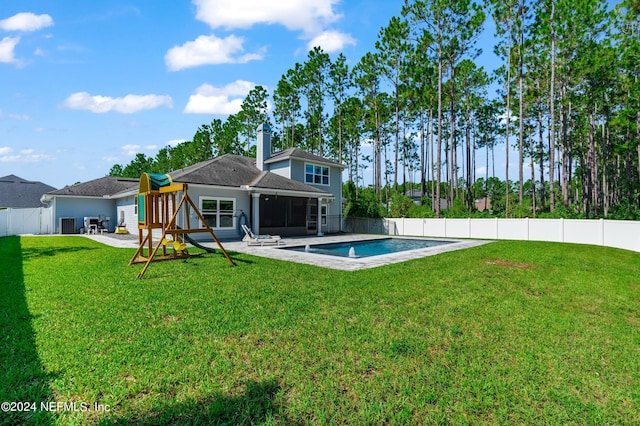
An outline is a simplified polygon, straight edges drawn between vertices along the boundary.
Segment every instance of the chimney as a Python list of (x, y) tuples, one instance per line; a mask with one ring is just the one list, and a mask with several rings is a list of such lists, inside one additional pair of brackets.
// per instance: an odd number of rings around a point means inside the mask
[(265, 171), (266, 169), (264, 162), (270, 158), (271, 154), (271, 129), (269, 125), (265, 123), (258, 125), (257, 132), (256, 161), (256, 166), (260, 171)]

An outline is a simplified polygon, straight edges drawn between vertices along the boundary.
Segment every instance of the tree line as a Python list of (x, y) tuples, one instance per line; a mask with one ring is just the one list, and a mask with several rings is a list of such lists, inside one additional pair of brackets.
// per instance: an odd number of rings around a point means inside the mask
[[(170, 171), (225, 153), (256, 155), (251, 143), (258, 123), (272, 121), (274, 148), (298, 147), (345, 164), (348, 189), (344, 194), (355, 206), (359, 200), (389, 207), (393, 196), (397, 206), (408, 189), (419, 193), (435, 217), (457, 205), (470, 213), (477, 198), (490, 197), (500, 213), (507, 216), (534, 216), (562, 211), (583, 217), (640, 218), (640, 0), (623, 0), (610, 10), (604, 0), (491, 0), (482, 4), (467, 0), (406, 0), (401, 10), (379, 32), (374, 49), (352, 64), (342, 53), (333, 58), (318, 47), (284, 73), (272, 93), (273, 111), (268, 111), (269, 92), (257, 85), (245, 98), (240, 112), (199, 127), (191, 141), (162, 149), (154, 159), (140, 154), (127, 166), (115, 165), (109, 174), (138, 177), (141, 171)], [(502, 59), (499, 67), (490, 73), (476, 63), (481, 52), (478, 39), (490, 19), (495, 24), (495, 53)], [(504, 182), (495, 178), (495, 149), (503, 143), (505, 150)], [(373, 170), (373, 185), (363, 189), (364, 169)], [(475, 155), (483, 149), (486, 163), (478, 165)], [(518, 176), (510, 176), (509, 164), (518, 165)], [(483, 166), (485, 176), (476, 176), (476, 170)], [(532, 178), (525, 181), (525, 167)]]

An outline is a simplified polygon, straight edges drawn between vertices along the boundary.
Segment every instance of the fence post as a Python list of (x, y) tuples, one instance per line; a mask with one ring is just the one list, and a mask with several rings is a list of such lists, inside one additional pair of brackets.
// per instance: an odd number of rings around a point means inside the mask
[(565, 241), (564, 236), (564, 218), (560, 218), (561, 232), (561, 242), (563, 242)]
[(526, 219), (526, 240), (529, 241), (530, 239), (530, 230), (529, 217), (524, 218)]
[(600, 227), (599, 232), (600, 233), (599, 237), (600, 245), (603, 246), (605, 245), (605, 229), (604, 220), (605, 219), (601, 218), (599, 220)]
[(495, 221), (495, 239), (498, 240), (499, 238), (499, 220), (496, 216)]

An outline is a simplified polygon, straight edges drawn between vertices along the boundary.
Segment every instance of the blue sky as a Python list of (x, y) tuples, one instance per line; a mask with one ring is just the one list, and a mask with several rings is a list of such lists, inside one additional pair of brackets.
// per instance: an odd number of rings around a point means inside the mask
[[(59, 187), (104, 176), (114, 163), (127, 164), (138, 151), (153, 156), (161, 147), (190, 139), (200, 125), (236, 112), (246, 93), (255, 85), (263, 85), (271, 93), (281, 76), (297, 62), (303, 62), (309, 49), (317, 43), (334, 56), (342, 51), (353, 66), (366, 51), (373, 51), (378, 32), (392, 16), (399, 15), (404, 0), (282, 0), (271, 2), (259, 0), (188, 0), (161, 2), (154, 0), (109, 1), (71, 0), (22, 0), (18, 2), (0, 1), (0, 176), (15, 174), (26, 179), (40, 181)], [(495, 66), (491, 23), (487, 22), (487, 32), (478, 45), (486, 52), (479, 62), (490, 70)]]

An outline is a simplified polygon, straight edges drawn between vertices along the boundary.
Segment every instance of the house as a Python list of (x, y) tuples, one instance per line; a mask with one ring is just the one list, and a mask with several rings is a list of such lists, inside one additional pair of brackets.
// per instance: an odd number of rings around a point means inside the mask
[[(410, 189), (405, 192), (406, 196), (412, 199), (413, 202), (417, 205), (422, 205), (423, 198), (431, 198), (430, 197), (430, 193), (425, 193), (423, 197), (421, 190), (415, 189)], [(440, 210), (449, 210), (449, 201), (445, 198), (440, 198)]]
[(107, 231), (114, 231), (116, 224), (116, 207), (115, 200), (112, 195), (124, 191), (137, 189), (139, 179), (121, 178), (107, 176), (61, 189), (48, 192), (42, 196), (41, 200), (52, 210), (52, 221), (51, 228), (53, 233), (79, 233), (84, 227), (84, 217), (103, 219)]
[[(189, 194), (218, 238), (233, 239), (242, 236), (241, 225), (246, 224), (252, 228), (254, 233), (268, 233), (286, 236), (303, 235), (318, 235), (341, 231), (341, 194), (343, 165), (333, 161), (295, 148), (276, 153), (271, 153), (271, 129), (265, 124), (258, 127), (257, 148), (257, 158), (227, 154), (169, 173), (174, 182), (188, 184)], [(137, 208), (138, 180), (106, 177), (57, 191), (52, 191), (43, 197), (54, 209), (53, 218), (57, 225), (56, 232), (61, 232), (60, 220), (64, 217), (75, 217), (80, 224), (85, 216), (110, 218), (108, 227), (110, 231), (117, 225), (125, 226), (130, 233), (137, 233)], [(191, 212), (189, 219), (194, 224), (199, 220), (195, 213)], [(195, 234), (194, 238), (207, 238), (206, 234)], [(184, 217), (178, 217), (179, 224), (186, 221)]]
[[(423, 196), (421, 190), (413, 189), (409, 189), (405, 191), (405, 195), (410, 198), (411, 198), (413, 202), (417, 205), (421, 205)], [(427, 194), (425, 194), (425, 196), (430, 196)]]
[(491, 199), (490, 197), (485, 197), (483, 198), (474, 200), (474, 205), (476, 209), (477, 210), (481, 212), (485, 211), (490, 211), (492, 210)]
[(0, 177), (0, 209), (7, 208), (33, 208), (44, 207), (40, 200), (43, 194), (55, 190), (52, 186), (36, 181), (30, 181), (14, 175)]

